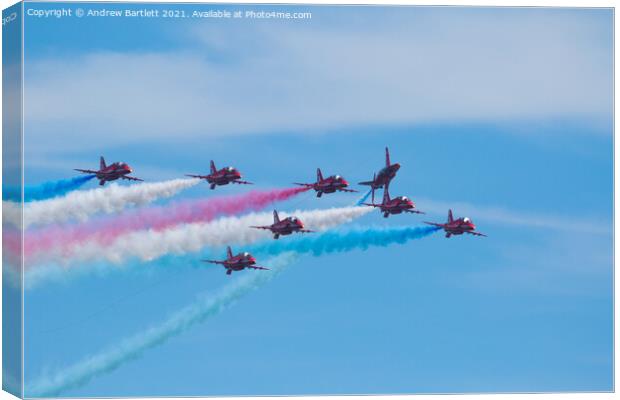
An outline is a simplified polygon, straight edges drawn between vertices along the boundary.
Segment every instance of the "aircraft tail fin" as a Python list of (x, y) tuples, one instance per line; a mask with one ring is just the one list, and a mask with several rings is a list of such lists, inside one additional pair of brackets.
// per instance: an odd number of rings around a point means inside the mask
[(210, 170), (211, 174), (213, 174), (217, 172), (216, 167), (213, 160), (211, 160), (210, 163)]
[(227, 258), (229, 259), (233, 257), (232, 250), (230, 246), (227, 246)]
[(276, 223), (280, 222), (279, 216), (277, 211), (275, 210), (273, 211), (274, 223)]
[(390, 200), (389, 189), (389, 183), (385, 185), (383, 193), (383, 204), (387, 204)]
[(452, 210), (450, 208), (449, 210), (448, 216), (448, 220), (449, 224), (451, 221), (452, 223), (454, 219), (453, 218)]
[[(373, 181), (370, 182), (371, 189), (372, 193), (372, 204), (376, 203), (375, 202), (375, 193), (376, 187), (375, 189), (374, 183), (376, 180), (376, 172), (373, 176)], [(362, 182), (361, 184), (363, 184)]]
[(320, 168), (317, 168), (317, 182), (319, 182), (323, 180), (323, 176), (321, 171)]
[(385, 149), (386, 165), (386, 167), (389, 167), (391, 164), (389, 150), (387, 146)]
[(100, 170), (102, 170), (106, 168), (106, 164), (103, 156), (100, 156)]

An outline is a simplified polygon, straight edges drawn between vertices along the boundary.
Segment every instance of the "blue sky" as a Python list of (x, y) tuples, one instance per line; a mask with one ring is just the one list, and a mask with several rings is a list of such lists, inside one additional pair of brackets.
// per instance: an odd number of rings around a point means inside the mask
[[(612, 11), (603, 9), (578, 10), (454, 8), (300, 7), (313, 12), (312, 21), (258, 21), (26, 19), (25, 48), (25, 148), (26, 184), (69, 177), (71, 169), (96, 167), (99, 155), (131, 163), (137, 176), (156, 181), (207, 170), (211, 157), (219, 164), (233, 164), (262, 187), (282, 187), (293, 181), (313, 180), (316, 166), (356, 182), (368, 179), (383, 164), (383, 147), (389, 144), (393, 160), (403, 165), (390, 192), (410, 196), (428, 216), (396, 216), (386, 221), (374, 212), (355, 224), (418, 225), (423, 220), (445, 220), (448, 205), (459, 215), (467, 213), (489, 238), (432, 236), (409, 244), (301, 259), (292, 268), (220, 315), (82, 387), (63, 393), (68, 396), (193, 395), (553, 391), (612, 390)], [(156, 323), (204, 293), (214, 291), (230, 280), (219, 269), (149, 267), (77, 277), (26, 292), (25, 353), (26, 382), (61, 369)], [(340, 194), (318, 200), (309, 193), (279, 206), (285, 209), (349, 205), (357, 196)], [(178, 197), (241, 193), (246, 187), (227, 187), (211, 192), (202, 184)], [(25, 7), (60, 7), (32, 2)], [(177, 6), (204, 9), (224, 7)], [(88, 7), (123, 7), (97, 4)]]

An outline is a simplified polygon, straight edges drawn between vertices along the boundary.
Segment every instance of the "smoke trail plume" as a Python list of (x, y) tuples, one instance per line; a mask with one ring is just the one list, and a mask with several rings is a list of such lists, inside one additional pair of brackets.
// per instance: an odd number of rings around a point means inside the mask
[[(47, 182), (37, 185), (26, 185), (23, 189), (25, 202), (35, 201), (48, 199), (60, 196), (77, 189), (95, 177), (95, 175), (86, 175), (73, 178)], [(21, 202), (21, 187), (11, 186), (3, 188), (3, 200), (18, 202)]]
[[(182, 190), (186, 189), (199, 183), (199, 179), (177, 179), (168, 181), (152, 183), (141, 183), (128, 186), (123, 186), (112, 184), (106, 187), (83, 191), (70, 192), (64, 197), (32, 202), (24, 205), (24, 229), (31, 225), (41, 225), (76, 220), (84, 221), (93, 215), (100, 213), (108, 214), (118, 212), (129, 206), (137, 206), (146, 204), (161, 198), (169, 197)], [(20, 204), (9, 202), (3, 202), (3, 210), (6, 221), (16, 226), (20, 226), (21, 213)]]
[[(48, 263), (73, 264), (103, 260), (117, 264), (132, 258), (137, 258), (142, 261), (150, 261), (168, 254), (178, 255), (198, 252), (206, 247), (247, 244), (271, 238), (271, 232), (249, 228), (254, 225), (270, 225), (273, 221), (272, 213), (255, 213), (237, 217), (225, 217), (206, 223), (196, 223), (182, 225), (160, 231), (148, 230), (133, 232), (119, 236), (111, 243), (104, 245), (97, 241), (88, 241), (61, 251), (55, 250), (26, 258), (26, 269), (32, 269), (34, 264)], [(369, 208), (353, 207), (345, 207), (319, 210), (299, 211), (292, 213), (303, 221), (308, 229), (320, 231), (349, 222), (371, 211)], [(280, 217), (285, 218), (288, 213), (282, 212)], [(309, 233), (306, 235), (316, 235), (319, 233)]]
[(289, 188), (258, 191), (252, 191), (245, 194), (204, 199), (182, 201), (162, 206), (156, 206), (126, 211), (119, 215), (111, 217), (99, 217), (82, 224), (46, 227), (26, 233), (24, 248), (27, 257), (54, 247), (68, 249), (84, 242), (91, 241), (96, 241), (103, 245), (111, 243), (122, 234), (137, 230), (150, 229), (157, 231), (185, 223), (208, 222), (219, 216), (239, 214), (246, 211), (257, 211), (274, 202), (287, 200), (300, 193), (305, 192), (309, 188)]
[(254, 253), (271, 255), (286, 252), (295, 252), (300, 254), (309, 253), (316, 256), (326, 253), (349, 251), (355, 249), (366, 249), (371, 246), (386, 246), (395, 243), (401, 244), (410, 240), (423, 238), (441, 229), (437, 227), (390, 227), (384, 228), (371, 227), (367, 228), (342, 229), (324, 232), (318, 235), (301, 237), (285, 241), (272, 241), (252, 246), (246, 250)]
[(99, 376), (103, 375), (140, 356), (146, 351), (161, 344), (219, 313), (253, 290), (257, 289), (274, 278), (296, 260), (296, 252), (318, 255), (331, 252), (349, 251), (355, 249), (365, 249), (371, 246), (386, 246), (391, 243), (402, 243), (427, 236), (438, 230), (435, 226), (418, 228), (402, 227), (400, 228), (373, 228), (345, 230), (337, 232), (326, 232), (313, 238), (311, 236), (291, 241), (271, 242), (255, 246), (253, 251), (270, 254), (282, 253), (279, 256), (266, 262), (271, 269), (267, 271), (252, 271), (226, 286), (214, 296), (202, 298), (196, 302), (172, 315), (161, 324), (153, 326), (145, 331), (120, 342), (117, 346), (109, 348), (49, 377), (41, 378), (35, 382), (26, 386), (28, 396), (57, 396), (64, 391), (78, 387)]
[(120, 342), (119, 344), (87, 358), (51, 376), (42, 378), (26, 386), (26, 396), (51, 397), (60, 395), (64, 391), (84, 385), (93, 379), (116, 369), (125, 363), (139, 357), (146, 351), (162, 344), (186, 331), (190, 328), (218, 314), (252, 291), (266, 284), (279, 274), (295, 261), (295, 254), (283, 254), (269, 261), (270, 271), (249, 271), (239, 278), (222, 288), (219, 292), (212, 296), (205, 295), (195, 302), (171, 315), (163, 322)]

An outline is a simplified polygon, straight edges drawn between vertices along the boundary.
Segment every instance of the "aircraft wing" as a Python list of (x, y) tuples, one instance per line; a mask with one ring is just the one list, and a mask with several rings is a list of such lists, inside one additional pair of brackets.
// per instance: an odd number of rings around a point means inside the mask
[(92, 174), (96, 174), (100, 171), (91, 170), (81, 169), (73, 169), (76, 171), (84, 173)]
[(197, 178), (202, 179), (206, 179), (209, 177), (205, 175), (200, 175), (186, 174), (185, 176)]
[(466, 233), (477, 236), (487, 237), (487, 235), (477, 232), (473, 231), (466, 231)]
[(442, 228), (444, 228), (444, 224), (435, 223), (431, 222), (428, 222), (424, 221), (424, 223), (430, 225)]
[(260, 229), (271, 230), (271, 226), (250, 226), (251, 228)]
[(375, 181), (374, 180), (372, 181), (359, 182), (358, 184), (360, 185), (373, 186), (375, 185)]
[(314, 188), (314, 184), (302, 183), (293, 183), (293, 184), (306, 187), (310, 188)]
[(415, 210), (403, 210), (408, 213), (421, 214), (426, 214), (426, 213), (421, 211)]
[(224, 261), (210, 260), (202, 260), (200, 261), (208, 263), (224, 265), (225, 263)]
[(340, 190), (338, 191), (349, 192), (357, 192), (355, 193), (359, 192), (357, 190), (349, 189), (342, 188), (337, 190)]
[(247, 266), (246, 268), (254, 269), (259, 270), (270, 270), (270, 268), (263, 267), (259, 266)]
[(362, 203), (362, 205), (365, 205), (375, 207), (380, 207), (383, 205), (381, 204), (376, 204), (366, 203)]
[(121, 179), (136, 181), (145, 181), (142, 179), (129, 176), (124, 175), (120, 177), (122, 178)]
[(231, 183), (242, 184), (248, 184), (250, 185), (254, 183), (246, 181), (238, 180), (234, 180), (232, 181), (231, 182)]
[(299, 230), (298, 232), (305, 233), (312, 233), (316, 231), (304, 229), (303, 230)]

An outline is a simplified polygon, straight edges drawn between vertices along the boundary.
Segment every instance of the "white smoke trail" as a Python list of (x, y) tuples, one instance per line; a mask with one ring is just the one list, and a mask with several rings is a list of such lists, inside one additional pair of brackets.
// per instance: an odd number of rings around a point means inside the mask
[[(225, 217), (210, 222), (186, 224), (159, 231), (143, 230), (121, 235), (109, 244), (102, 244), (97, 241), (88, 241), (69, 249), (36, 255), (27, 260), (27, 270), (33, 271), (39, 263), (47, 264), (52, 263), (67, 265), (98, 261), (106, 261), (117, 264), (136, 258), (142, 261), (150, 261), (168, 254), (178, 255), (198, 252), (206, 247), (219, 247), (227, 245), (243, 245), (270, 238), (272, 234), (268, 231), (250, 228), (254, 225), (268, 225), (272, 223), (272, 213), (262, 212), (236, 217)], [(371, 211), (368, 207), (344, 207), (318, 210), (298, 211), (292, 213), (303, 221), (308, 229), (320, 231), (349, 222)], [(286, 213), (282, 212), (280, 217), (287, 217)]]
[(117, 345), (85, 359), (49, 377), (43, 377), (31, 384), (26, 384), (26, 395), (30, 397), (50, 397), (57, 396), (66, 390), (78, 387), (85, 384), (94, 378), (114, 370), (125, 363), (134, 359), (146, 351), (159, 345), (181, 334), (193, 326), (200, 323), (218, 314), (247, 294), (267, 283), (284, 270), (295, 261), (296, 257), (294, 253), (285, 253), (268, 261), (271, 270), (265, 271), (249, 271), (243, 274), (240, 278), (225, 286), (219, 292), (212, 296), (204, 295), (195, 302), (171, 315), (163, 322), (122, 341)]
[[(23, 210), (24, 218), (24, 229), (31, 225), (41, 225), (72, 220), (84, 221), (94, 214), (103, 213), (113, 213), (118, 212), (129, 206), (140, 206), (154, 201), (160, 198), (167, 198), (200, 182), (200, 179), (177, 179), (168, 181), (151, 183), (142, 183), (125, 186), (114, 184), (101, 188), (89, 190), (72, 192), (63, 197), (26, 203)], [(17, 226), (21, 226), (21, 204), (3, 201), (3, 210), (5, 221)]]

